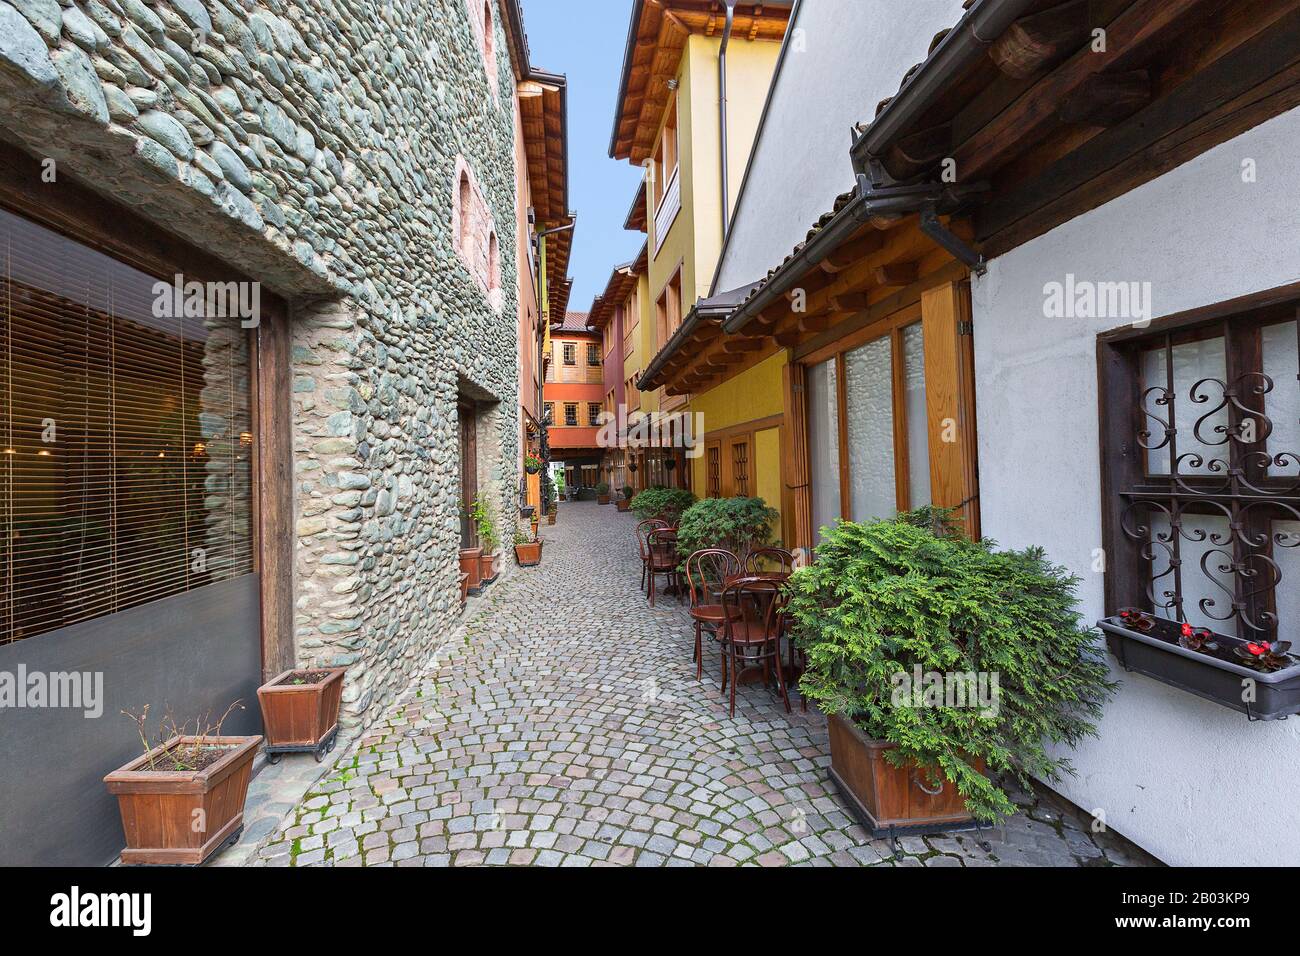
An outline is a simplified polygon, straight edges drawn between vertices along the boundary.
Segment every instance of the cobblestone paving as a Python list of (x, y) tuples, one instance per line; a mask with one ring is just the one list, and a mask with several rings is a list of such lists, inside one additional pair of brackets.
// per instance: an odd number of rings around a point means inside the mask
[(573, 866), (898, 865), (902, 866), (1097, 865), (1145, 863), (1142, 853), (1116, 837), (1090, 834), (1086, 823), (1035, 793), (1014, 795), (1025, 811), (995, 830), (903, 839), (897, 858), (887, 841), (869, 839), (828, 781), (825, 720), (814, 712), (786, 715), (779, 699), (762, 686), (742, 687), (734, 720), (719, 689), (718, 654), (707, 640), (705, 680), (695, 681), (692, 628), (681, 603), (663, 598), (652, 611), (639, 591), (632, 516), (582, 502), (563, 506), (558, 525), (544, 529), (544, 563), (495, 583), (404, 696), (345, 753), (254, 857), (252, 865), (526, 865)]

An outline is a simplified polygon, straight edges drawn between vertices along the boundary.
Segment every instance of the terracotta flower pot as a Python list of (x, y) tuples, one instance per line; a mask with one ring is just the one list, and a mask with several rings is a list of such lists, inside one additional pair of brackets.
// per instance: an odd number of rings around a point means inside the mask
[[(345, 667), (290, 669), (260, 687), (257, 692), (263, 716), (264, 728), (269, 752), (280, 748), (317, 751), (317, 760), (322, 759), (324, 746), (337, 729)], [(297, 683), (293, 681), (312, 678), (311, 682)]]
[[(969, 824), (971, 820), (964, 801), (954, 785), (940, 776), (942, 787), (932, 786), (930, 776), (915, 766), (895, 767), (886, 760), (884, 754), (897, 746), (887, 741), (867, 738), (856, 726), (836, 714), (828, 718), (831, 759), (830, 775), (857, 812), (865, 826), (877, 831), (894, 826), (936, 826)], [(971, 764), (982, 772), (985, 767), (981, 759)]]
[[(259, 735), (231, 737), (175, 737), (104, 777), (109, 792), (117, 796), (127, 845), (121, 854), (122, 864), (200, 864), (242, 829), (244, 808), (254, 757), (263, 738)], [(198, 741), (227, 751), (217, 762), (197, 771), (148, 770), (150, 759), (157, 761), (173, 747)]]
[(481, 564), (482, 548), (462, 549), (459, 555), (460, 571), (468, 575), (466, 586), (467, 592), (476, 592), (481, 585)]
[(526, 567), (536, 566), (540, 563), (542, 551), (542, 541), (514, 545), (517, 560), (520, 566)]
[(497, 560), (498, 562), (498, 553), (487, 554), (485, 553), (480, 556), (480, 586), (489, 584), (497, 577), (498, 569)]

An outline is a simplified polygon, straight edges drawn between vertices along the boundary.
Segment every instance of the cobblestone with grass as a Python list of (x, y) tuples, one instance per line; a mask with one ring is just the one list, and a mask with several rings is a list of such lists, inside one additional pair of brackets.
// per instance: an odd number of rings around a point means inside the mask
[(691, 623), (682, 603), (661, 597), (652, 610), (640, 589), (632, 516), (592, 503), (562, 504), (558, 525), (544, 529), (545, 549), (540, 567), (514, 570), (475, 601), (411, 687), (349, 748), (249, 862), (265, 866), (458, 866), (462, 865), (631, 866), (745, 865), (1022, 866), (1137, 865), (1153, 861), (1114, 833), (1094, 833), (1089, 821), (1048, 794), (1014, 792), (1022, 812), (996, 829), (900, 839), (897, 855), (888, 840), (872, 839), (854, 820), (829, 779), (825, 720), (813, 710), (787, 715), (779, 698), (760, 684), (741, 687), (734, 719), (720, 690), (718, 650), (707, 640), (704, 680), (696, 682)]

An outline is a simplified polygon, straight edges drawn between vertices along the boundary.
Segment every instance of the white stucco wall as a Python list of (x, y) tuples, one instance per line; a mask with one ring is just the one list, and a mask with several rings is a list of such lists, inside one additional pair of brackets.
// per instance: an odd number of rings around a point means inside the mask
[[(1043, 318), (1044, 285), (1073, 272), (1078, 279), (1151, 281), (1155, 318), (1300, 281), (1300, 110), (1293, 110), (993, 261), (973, 290), (982, 517), (985, 533), (1009, 548), (1037, 544), (1084, 579), (1079, 593), (1086, 620), (1103, 616), (1103, 576), (1091, 571), (1093, 549), (1102, 547), (1095, 335), (1124, 322)], [(1061, 785), (1062, 793), (1086, 809), (1103, 809), (1111, 826), (1168, 863), (1183, 865), (1300, 865), (1300, 720), (1250, 724), (1243, 715), (1117, 668), (1123, 686), (1104, 717), (1100, 739), (1085, 742), (1073, 756), (1080, 774)], [(1259, 181), (1242, 182), (1242, 163), (1254, 159)]]
[(713, 292), (726, 291), (756, 280), (785, 258), (821, 215), (832, 208), (835, 197), (854, 185), (849, 150), (851, 125), (874, 119), (877, 102), (896, 93), (906, 71), (925, 58), (934, 34), (957, 23), (963, 13), (961, 0), (802, 0), (787, 38), (787, 50), (771, 93), (771, 104), (754, 150), (748, 181), (734, 213), (731, 238)]

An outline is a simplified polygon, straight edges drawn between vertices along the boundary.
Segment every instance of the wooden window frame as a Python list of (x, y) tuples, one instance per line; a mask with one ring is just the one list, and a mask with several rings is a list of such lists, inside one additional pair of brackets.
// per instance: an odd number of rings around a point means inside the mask
[(577, 342), (563, 342), (562, 347), (563, 365), (567, 367), (576, 367), (577, 363), (577, 354), (576, 350), (577, 346)]
[[(895, 500), (900, 509), (910, 506), (908, 430), (902, 337), (904, 328), (920, 322), (923, 340), (931, 500), (935, 505), (957, 509), (971, 538), (980, 536), (974, 365), (968, 280), (944, 279), (919, 293), (918, 298), (866, 323), (850, 329), (837, 339), (794, 354), (793, 363), (797, 368), (785, 377), (792, 438), (797, 446), (787, 462), (785, 486), (793, 498), (792, 541), (796, 547), (811, 548), (815, 542), (812, 515), (808, 409), (803, 392), (807, 370), (828, 360), (835, 363), (840, 450), (839, 461), (840, 514), (852, 516), (852, 496), (844, 354), (887, 336), (890, 340), (893, 423)], [(940, 439), (948, 421), (956, 428), (956, 441), (946, 442)]]
[(600, 344), (592, 342), (587, 344), (587, 365), (589, 368), (594, 367), (601, 367), (602, 363), (600, 352)]
[[(1300, 336), (1300, 286), (1294, 285), (1166, 318), (1138, 331), (1129, 326), (1100, 334), (1097, 339), (1103, 544), (1107, 558), (1104, 579), (1104, 601), (1108, 615), (1128, 606), (1156, 612), (1163, 609), (1179, 620), (1187, 620), (1183, 582), (1189, 578), (1204, 584), (1202, 568), (1181, 556), (1183, 542), (1194, 541), (1193, 533), (1175, 532), (1166, 545), (1172, 561), (1157, 590), (1167, 601), (1160, 604), (1149, 589), (1155, 558), (1147, 556), (1133, 529), (1152, 525), (1150, 518), (1125, 520), (1126, 512), (1142, 501), (1154, 502), (1152, 512), (1166, 506), (1180, 530), (1182, 515), (1226, 518), (1235, 530), (1226, 544), (1211, 543), (1232, 550), (1232, 565), (1260, 570), (1252, 561), (1258, 555), (1271, 562), (1281, 544), (1270, 527), (1271, 520), (1296, 521), (1294, 510), (1300, 507), (1300, 477), (1268, 475), (1262, 462), (1234, 446), (1230, 437), (1209, 452), (1213, 458), (1230, 457), (1232, 466), (1214, 474), (1166, 474), (1149, 472), (1146, 444), (1161, 450), (1194, 432), (1200, 417), (1224, 410), (1232, 429), (1266, 408), (1264, 397), (1248, 387), (1237, 390), (1238, 400), (1219, 407), (1223, 396), (1210, 379), (1200, 390), (1209, 399), (1198, 409), (1186, 391), (1177, 393), (1172, 404), (1156, 405), (1143, 380), (1143, 353), (1221, 336), (1224, 340), (1227, 383), (1258, 382), (1264, 366), (1261, 332), (1264, 327), (1294, 322)], [(1259, 630), (1262, 615), (1277, 615), (1277, 590), (1296, 584), (1282, 577), (1271, 587), (1262, 573), (1253, 580), (1233, 579), (1234, 593), (1214, 592), (1217, 605), (1233, 608), (1229, 617), (1209, 622), (1212, 629), (1250, 639), (1280, 638), (1278, 622)], [(1269, 455), (1287, 455), (1291, 465), (1300, 449), (1271, 446), (1266, 431), (1262, 439)], [(1173, 434), (1167, 437), (1153, 414), (1172, 424)], [(1291, 381), (1273, 382), (1273, 390), (1297, 387)], [(1249, 483), (1235, 493), (1228, 487), (1239, 478)], [(1282, 629), (1294, 629), (1295, 621), (1285, 621)], [(1203, 445), (1190, 446), (1205, 455)], [(1225, 494), (1212, 493), (1224, 485)]]
[[(285, 301), (263, 288), (260, 300), (260, 316), (250, 358), (251, 426), (256, 437), (253, 450), (253, 570), (260, 575), (262, 673), (265, 680), (295, 665), (293, 578), (296, 540), (292, 426), (293, 417), (290, 307)], [(0, 206), (165, 281), (178, 274), (241, 282), (256, 281), (229, 264), (170, 235), (125, 208), (71, 182), (45, 183), (41, 162), (13, 146), (0, 141)]]
[[(564, 405), (564, 422), (563, 427), (579, 427), (578, 402), (566, 402)], [(569, 413), (572, 412), (572, 417)]]

